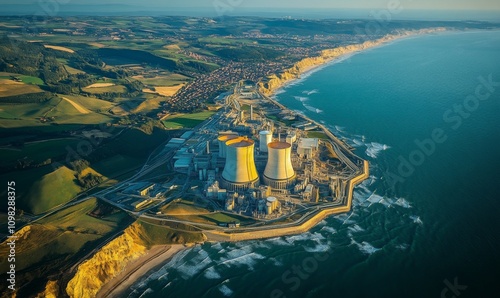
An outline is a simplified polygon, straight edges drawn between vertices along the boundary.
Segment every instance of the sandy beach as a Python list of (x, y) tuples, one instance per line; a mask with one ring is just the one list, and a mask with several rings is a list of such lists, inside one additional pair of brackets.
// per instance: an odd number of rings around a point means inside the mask
[(180, 251), (188, 248), (183, 245), (158, 245), (160, 246), (155, 246), (150, 249), (147, 254), (126, 265), (123, 271), (110, 281), (103, 286), (97, 294), (97, 297), (120, 297), (121, 293), (128, 289), (143, 276), (150, 271), (162, 265)]

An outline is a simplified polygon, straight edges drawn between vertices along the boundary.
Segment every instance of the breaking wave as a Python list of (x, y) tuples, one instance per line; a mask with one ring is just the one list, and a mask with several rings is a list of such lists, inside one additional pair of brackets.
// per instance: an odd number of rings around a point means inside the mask
[(219, 290), (224, 296), (229, 297), (233, 294), (233, 290), (232, 290), (226, 285), (222, 285), (218, 288)]
[(364, 241), (360, 243), (356, 242), (355, 240), (351, 238), (351, 244), (352, 244), (356, 245), (361, 252), (368, 255), (371, 255), (376, 252), (380, 250), (379, 248), (376, 248), (368, 242)]
[(409, 219), (412, 219), (415, 224), (423, 225), (423, 221), (421, 220), (419, 216), (413, 215), (409, 217), (411, 218)]
[(293, 97), (298, 101), (302, 102), (302, 103), (307, 101), (310, 100), (308, 97), (296, 96)]
[(216, 280), (221, 278), (221, 275), (217, 272), (213, 266), (205, 270), (204, 277), (208, 279), (214, 279)]
[(304, 107), (310, 111), (318, 114), (323, 113), (323, 110), (319, 109), (309, 105), (305, 104), (303, 104)]
[(367, 148), (366, 150), (366, 154), (370, 157), (376, 159), (382, 151), (384, 151), (390, 149), (391, 147), (387, 145), (374, 142), (372, 142), (367, 144), (366, 143)]
[(301, 93), (303, 94), (310, 95), (319, 93), (319, 90), (317, 89), (313, 89), (315, 90), (309, 90), (311, 91), (306, 90)]

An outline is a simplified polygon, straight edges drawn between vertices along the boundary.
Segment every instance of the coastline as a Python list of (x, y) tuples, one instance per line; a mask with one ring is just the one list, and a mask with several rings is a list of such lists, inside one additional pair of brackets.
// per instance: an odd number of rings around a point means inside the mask
[(188, 248), (187, 246), (179, 244), (175, 244), (173, 245), (162, 245), (154, 246), (144, 255), (127, 264), (122, 272), (105, 284), (103, 286), (98, 292), (96, 297), (119, 297), (124, 291), (128, 289), (143, 276), (154, 269), (163, 265), (176, 254), (183, 250)]
[[(314, 57), (306, 58), (298, 62), (290, 69), (281, 74), (277, 74), (278, 84), (260, 91), (273, 100), (276, 93), (285, 88), (297, 80), (304, 79), (311, 74), (322, 69), (323, 67), (340, 62), (362, 51), (386, 45), (396, 41), (420, 35), (446, 31), (444, 28), (436, 28), (414, 31), (408, 31), (395, 35), (388, 35), (376, 40), (368, 41), (361, 44), (350, 45), (322, 51), (322, 55), (318, 57)], [(153, 247), (144, 255), (126, 265), (123, 271), (104, 285), (97, 294), (97, 297), (119, 297), (142, 277), (149, 272), (163, 265), (176, 254), (188, 247), (182, 245), (164, 245)], [(352, 192), (355, 185), (367, 178), (369, 172), (367, 163), (364, 164), (365, 171), (359, 176), (355, 180), (350, 186), (351, 190), (347, 206), (340, 208), (333, 208), (329, 210), (325, 210), (306, 222), (300, 230), (306, 231), (328, 216), (350, 210), (352, 198)], [(213, 236), (229, 237), (225, 241), (243, 241), (247, 240), (278, 237), (288, 235), (297, 234), (296, 227), (291, 231), (270, 231), (266, 235), (250, 233), (246, 234), (240, 234), (222, 235), (215, 232)], [(308, 61), (314, 61), (308, 65)]]
[(258, 83), (258, 87), (260, 92), (269, 97), (273, 97), (285, 88), (298, 80), (304, 79), (315, 72), (332, 64), (338, 63), (355, 55), (363, 51), (387, 45), (397, 41), (426, 34), (448, 32), (446, 28), (438, 27), (440, 28), (424, 29), (411, 31), (407, 31), (397, 34), (390, 34), (375, 40), (368, 40), (362, 43), (347, 45), (321, 51), (321, 55), (317, 56), (304, 58), (296, 63), (290, 68), (281, 73), (272, 75), (270, 79), (264, 83)]

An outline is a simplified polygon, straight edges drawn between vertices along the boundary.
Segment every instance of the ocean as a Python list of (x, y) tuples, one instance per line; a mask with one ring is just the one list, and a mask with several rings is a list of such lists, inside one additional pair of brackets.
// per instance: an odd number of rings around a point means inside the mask
[(279, 92), (275, 98), (289, 108), (323, 123), (356, 148), (355, 152), (370, 161), (371, 177), (355, 189), (354, 209), (348, 214), (330, 217), (306, 234), (266, 240), (235, 243), (209, 243), (181, 252), (160, 269), (143, 277), (130, 290), (128, 297), (459, 297), (499, 297), (500, 291), (497, 287), (500, 275), (500, 191), (498, 185), (500, 172), (500, 31), (453, 32), (409, 38), (359, 53), (305, 75)]

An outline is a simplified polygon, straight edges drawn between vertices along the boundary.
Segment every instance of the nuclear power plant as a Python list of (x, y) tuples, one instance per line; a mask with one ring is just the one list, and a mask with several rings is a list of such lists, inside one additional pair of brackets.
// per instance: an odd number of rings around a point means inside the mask
[(259, 182), (259, 176), (255, 165), (254, 156), (254, 141), (249, 139), (246, 137), (238, 137), (233, 139), (232, 139), (225, 142), (225, 149), (226, 161), (222, 175), (223, 182), (222, 185), (229, 190), (234, 191), (238, 191), (245, 190), (252, 187), (258, 186)]
[(312, 204), (341, 202), (350, 186), (346, 181), (355, 176), (360, 163), (356, 164), (346, 156), (338, 141), (324, 128), (318, 129), (321, 125), (293, 112), (279, 108), (279, 104), (271, 104), (262, 98), (253, 86), (240, 86), (235, 89), (235, 94), (239, 90), (246, 94), (223, 96), (219, 104), (224, 107), (212, 117), (206, 126), (194, 133), (186, 132), (178, 138), (173, 138), (167, 147), (178, 148), (174, 157), (173, 167), (175, 171), (189, 178), (178, 178), (177, 181), (187, 181), (182, 190), (193, 195), (202, 196), (210, 206), (232, 213), (265, 220), (277, 218), (286, 214), (295, 214), (296, 209)]
[(230, 91), (221, 94), (214, 99), (214, 104), (207, 105), (207, 119), (193, 128), (173, 129), (169, 132), (170, 140), (163, 146), (156, 149), (138, 174), (109, 192), (102, 194), (102, 198), (114, 200), (120, 208), (153, 217), (155, 221), (175, 229), (195, 228), (201, 230), (208, 239), (228, 241), (250, 240), (294, 234), (316, 224), (326, 216), (350, 211), (353, 203), (371, 205), (372, 201), (353, 201), (354, 186), (369, 178), (369, 164), (352, 153), (353, 147), (339, 139), (322, 125), (297, 112), (291, 111), (259, 92), (260, 83), (240, 82)]
[(291, 152), (292, 144), (285, 142), (272, 142), (267, 145), (268, 151), (268, 161), (263, 176), (264, 185), (265, 184), (275, 189), (281, 189), (279, 190), (289, 189), (295, 181), (295, 172), (292, 165), (291, 158)]

